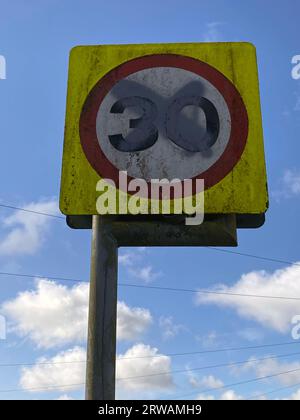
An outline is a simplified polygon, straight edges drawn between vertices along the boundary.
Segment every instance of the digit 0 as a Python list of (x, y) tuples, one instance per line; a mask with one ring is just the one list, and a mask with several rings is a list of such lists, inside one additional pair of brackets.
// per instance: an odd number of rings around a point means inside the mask
[[(183, 97), (174, 99), (174, 100), (169, 107), (166, 117), (166, 134), (169, 139), (185, 150), (192, 152), (203, 152), (211, 148), (218, 138), (220, 125), (218, 113), (214, 105), (207, 99), (203, 97), (192, 96), (190, 97)], [(198, 106), (204, 113), (207, 127), (201, 130), (197, 125), (194, 129), (193, 124), (195, 127), (195, 121), (189, 119), (185, 119), (184, 127), (179, 117), (186, 106)], [(182, 133), (182, 129), (186, 128), (187, 125), (192, 126), (194, 134), (189, 137)]]

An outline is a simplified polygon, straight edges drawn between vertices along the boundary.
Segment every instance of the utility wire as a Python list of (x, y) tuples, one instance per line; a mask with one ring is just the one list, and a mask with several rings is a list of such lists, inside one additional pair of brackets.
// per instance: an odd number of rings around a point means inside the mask
[(155, 373), (151, 374), (134, 376), (121, 378), (116, 378), (117, 381), (126, 380), (138, 379), (143, 378), (159, 376), (173, 374), (186, 373), (192, 371), (197, 371), (225, 367), (234, 366), (242, 364), (253, 363), (260, 361), (276, 359), (287, 357), (295, 356), (300, 354), (299, 352), (296, 353), (284, 354), (273, 356), (266, 356), (262, 358), (250, 359), (235, 362), (218, 364), (186, 369), (182, 370), (173, 370), (162, 372)]
[(183, 292), (203, 294), (222, 295), (229, 296), (244, 297), (251, 298), (274, 299), (289, 300), (300, 301), (300, 297), (282, 296), (263, 295), (253, 294), (249, 294), (229, 292), (216, 291), (212, 290), (194, 289), (187, 289), (168, 287), (141, 285), (126, 283), (119, 283), (120, 286), (132, 287), (137, 288), (146, 288), (148, 289), (179, 292)]
[[(211, 294), (245, 297), (250, 297), (272, 299), (300, 300), (300, 297), (273, 296), (267, 295), (258, 295), (212, 291), (189, 289), (183, 289), (166, 287), (150, 286), (146, 286), (131, 284), (121, 283), (120, 286), (154, 289), (169, 291), (175, 291), (196, 293)], [(261, 256), (252, 254), (212, 247), (205, 247), (215, 251), (237, 255), (273, 262), (297, 266), (300, 266), (300, 264), (285, 260)], [(0, 275), (4, 275), (35, 278), (47, 278), (51, 280), (81, 282), (81, 280), (77, 280), (66, 278), (14, 273), (0, 272)], [(65, 217), (61, 216), (32, 210), (10, 205), (0, 203), (0, 207), (51, 217), (59, 219), (65, 219)], [(278, 343), (273, 345), (257, 346), (238, 348), (213, 350), (209, 351), (169, 354), (175, 356), (187, 354), (198, 354), (210, 352), (214, 352), (236, 350), (255, 348), (260, 348), (269, 346), (295, 344), (297, 343)], [(248, 363), (249, 360), (245, 361), (233, 362), (229, 364), (221, 364), (217, 365), (191, 369), (188, 370), (196, 370), (240, 364)], [(178, 371), (164, 372), (157, 374), (136, 376), (138, 377), (119, 378), (118, 380), (139, 378), (149, 376), (153, 376), (174, 373), (179, 373), (186, 372), (186, 370), (182, 371)], [(288, 357), (300, 353), (291, 353), (293, 354), (288, 354), (262, 358), (252, 360), (253, 362), (261, 360), (284, 357)], [(270, 375), (266, 377), (261, 377), (250, 381), (251, 382), (292, 372), (299, 370), (298, 368), (296, 370), (284, 372), (276, 375)], [(0, 367), (7, 366), (36, 365), (36, 363), (30, 364), (0, 364)], [(239, 383), (227, 385), (222, 387), (214, 388), (215, 389), (221, 389), (226, 387), (238, 385), (244, 383), (249, 383), (249, 381), (243, 381)], [(285, 387), (259, 395), (262, 396), (285, 389), (290, 388), (291, 387)], [(58, 388), (83, 385), (83, 383), (79, 384), (62, 385)], [(50, 389), (47, 387), (45, 388), (34, 388), (22, 389), (22, 390)], [(0, 390), (0, 392), (11, 392), (16, 390)], [(52, 362), (41, 362), (40, 364), (55, 364)], [(76, 363), (85, 363), (85, 361), (79, 361)], [(149, 357), (162, 357), (157, 355)], [(73, 362), (60, 362), (63, 363), (75, 363)], [(202, 392), (208, 392), (213, 390), (201, 391)], [(127, 359), (129, 358), (121, 358), (118, 360)], [(51, 388), (56, 388), (58, 387), (50, 387)]]
[(259, 358), (253, 359), (242, 360), (237, 362), (225, 363), (221, 363), (217, 365), (213, 365), (203, 366), (195, 368), (178, 370), (171, 370), (167, 372), (163, 372), (153, 373), (147, 375), (129, 376), (125, 378), (116, 378), (117, 381), (122, 381), (134, 379), (147, 378), (154, 376), (158, 376), (182, 373), (192, 372), (201, 370), (214, 369), (218, 368), (231, 366), (244, 365), (248, 363), (252, 363), (259, 362), (264, 360), (268, 360), (279, 359), (284, 357), (299, 356), (300, 353), (281, 354), (274, 356), (267, 356)]
[[(263, 295), (251, 294), (236, 293), (232, 292), (226, 292), (210, 290), (185, 289), (181, 288), (166, 287), (156, 286), (142, 285), (127, 283), (119, 283), (118, 285), (122, 287), (142, 288), (143, 289), (157, 290), (177, 292), (193, 293), (206, 294), (218, 295), (231, 296), (252, 298), (269, 299), (278, 299), (285, 300), (300, 301), (300, 297), (282, 296)], [(57, 281), (63, 281), (79, 283), (88, 283), (87, 281), (62, 277), (56, 277), (44, 275), (37, 275), (21, 273), (4, 272), (0, 272), (0, 275), (14, 276), (17, 277), (34, 278), (45, 279)]]
[(14, 389), (0, 390), (0, 393), (21, 392), (34, 391), (44, 391), (48, 390), (65, 388), (72, 387), (83, 386), (86, 384), (84, 383), (78, 383), (74, 384), (70, 384), (51, 386), (38, 387), (26, 388), (18, 388)]
[[(229, 348), (227, 347), (220, 349), (210, 349), (199, 351), (180, 353), (168, 353), (164, 354), (164, 355), (172, 357), (177, 356), (190, 355), (203, 354), (207, 354), (225, 352), (232, 351), (251, 350), (264, 348), (281, 346), (298, 344), (299, 346), (299, 342), (295, 341), (281, 343), (267, 344), (263, 345), (249, 346), (233, 347)], [(152, 358), (161, 357), (161, 355), (155, 355), (153, 356), (144, 356), (126, 357), (122, 357), (117, 360), (119, 360), (126, 359), (124, 360), (135, 359), (139, 359)]]
[(39, 362), (33, 363), (35, 362), (27, 363), (14, 363), (0, 364), (0, 368), (3, 367), (19, 367), (32, 366), (51, 365), (60, 365), (71, 364), (82, 363), (86, 363), (86, 360), (78, 360), (80, 361), (75, 361), (49, 362)]
[[(256, 255), (254, 254), (246, 253), (230, 250), (214, 247), (205, 247), (205, 248), (220, 252), (232, 254), (252, 258), (283, 264), (286, 264), (294, 266), (300, 266), (300, 263), (288, 261), (288, 260), (279, 259), (275, 258)], [(59, 218), (57, 219), (65, 220), (65, 218), (66, 217), (57, 215), (35, 211), (15, 206), (3, 204), (1, 202), (0, 207), (16, 210), (32, 213), (50, 217)]]
[(293, 388), (297, 386), (300, 386), (300, 382), (297, 383), (292, 385), (291, 385), (274, 389), (270, 391), (260, 394), (246, 398), (245, 400), (251, 400), (261, 398), (271, 394), (279, 392), (284, 390)]
[(233, 383), (220, 386), (212, 388), (208, 388), (203, 390), (199, 390), (195, 392), (187, 394), (180, 396), (177, 397), (177, 399), (181, 399), (193, 395), (200, 393), (204, 394), (205, 393), (212, 392), (240, 385), (248, 384), (249, 383), (253, 383), (261, 380), (268, 379), (280, 376), (291, 373), (298, 372), (300, 371), (300, 368), (282, 372), (275, 374), (270, 375), (262, 376), (252, 379)]
[(277, 259), (271, 257), (267, 257), (245, 253), (240, 252), (236, 251), (219, 248), (213, 247), (205, 247), (207, 248), (216, 251), (226, 253), (243, 256), (257, 259), (262, 260), (284, 264), (286, 264), (296, 266), (300, 266), (300, 263), (288, 261), (287, 260)]
[[(262, 345), (250, 346), (246, 346), (236, 347), (217, 349), (211, 349), (199, 351), (178, 353), (164, 353), (163, 356), (169, 356), (170, 357), (192, 355), (207, 354), (225, 352), (234, 351), (251, 350), (274, 347), (300, 344), (295, 340), (291, 342), (275, 343)], [(86, 360), (82, 361), (58, 362), (36, 362), (26, 363), (12, 363), (0, 364), (0, 367), (10, 367), (44, 365), (69, 364), (76, 363), (86, 363)], [(159, 355), (145, 356), (119, 357), (117, 360), (127, 360), (146, 359), (159, 358), (163, 355)]]
[(8, 205), (0, 203), (0, 207), (16, 210), (26, 212), (35, 214), (40, 215), (56, 218), (61, 219), (65, 219), (65, 217), (57, 215), (41, 212), (28, 209), (18, 207), (10, 205)]
[[(300, 371), (300, 368), (286, 371), (275, 374), (263, 376), (256, 378), (229, 384), (197, 391), (192, 393), (186, 394), (182, 396), (178, 396), (177, 399), (185, 398), (185, 397), (197, 394), (200, 392), (203, 393), (212, 392), (214, 391), (249, 383), (253, 383), (261, 380), (268, 379), (272, 378), (291, 373)], [(68, 387), (82, 386), (86, 383), (78, 383), (74, 384), (68, 384), (62, 385), (50, 386), (31, 388), (24, 388), (4, 390), (0, 390), (0, 393), (18, 392), (35, 391), (49, 390), (54, 389)]]
[[(265, 356), (261, 358), (250, 359), (228, 363), (224, 363), (193, 368), (180, 370), (173, 370), (144, 375), (140, 375), (120, 378), (116, 378), (117, 381), (126, 380), (138, 379), (143, 378), (158, 376), (173, 374), (185, 373), (193, 371), (197, 371), (210, 369), (240, 365), (262, 361), (267, 360), (277, 359), (299, 355), (300, 353), (299, 352), (295, 353), (291, 353), (278, 355), (269, 356)], [(71, 362), (42, 362), (34, 364), (26, 364), (29, 365), (51, 365), (68, 364), (81, 363), (85, 363), (85, 361), (75, 361)], [(25, 367), (25, 364), (21, 365)]]
[(4, 272), (0, 272), (0, 275), (12, 276), (19, 277), (32, 278), (45, 279), (57, 281), (62, 281), (73, 282), (77, 283), (77, 282), (81, 283), (86, 282), (88, 281), (82, 280), (69, 278), (61, 277), (56, 277), (44, 275), (40, 275), (23, 273)]

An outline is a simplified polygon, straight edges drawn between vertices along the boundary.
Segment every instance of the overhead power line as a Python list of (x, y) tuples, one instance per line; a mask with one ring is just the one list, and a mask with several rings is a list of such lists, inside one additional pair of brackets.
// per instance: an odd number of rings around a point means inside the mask
[(126, 283), (119, 283), (120, 286), (140, 288), (146, 288), (148, 289), (179, 292), (184, 292), (202, 294), (231, 296), (240, 297), (254, 298), (269, 299), (273, 299), (290, 300), (299, 301), (300, 297), (282, 296), (265, 295), (251, 294), (240, 293), (228, 292), (217, 291), (213, 290), (193, 289), (188, 289), (168, 287), (141, 285)]
[(64, 281), (71, 282), (75, 283), (80, 282), (80, 283), (87, 282), (86, 280), (72, 279), (73, 278), (57, 277), (44, 275), (32, 274), (22, 273), (4, 272), (0, 272), (0, 275), (13, 276), (18, 277), (33, 278), (42, 279), (46, 279), (56, 281)]
[[(249, 253), (245, 253), (237, 251), (230, 250), (214, 247), (210, 247), (206, 246), (205, 248), (220, 252), (232, 254), (246, 257), (251, 258), (272, 262), (283, 264), (286, 264), (294, 266), (300, 266), (300, 263), (289, 261), (288, 260), (262, 256)], [(57, 219), (65, 220), (65, 217), (63, 216), (56, 215), (27, 209), (11, 205), (3, 204), (3, 202), (0, 206), (1, 207), (16, 210), (32, 213), (50, 217), (59, 218)]]
[(242, 252), (225, 249), (214, 247), (205, 247), (207, 248), (216, 251), (231, 254), (258, 259), (260, 260), (264, 260), (278, 263), (291, 265), (300, 267), (300, 263), (288, 261), (288, 260), (279, 259), (270, 257), (266, 257), (252, 254), (248, 253), (242, 253)]
[[(181, 396), (177, 396), (177, 399), (181, 399), (189, 396), (199, 394), (197, 393), (202, 393), (202, 394), (232, 387), (245, 384), (257, 382), (261, 380), (268, 379), (281, 376), (283, 375), (300, 371), (300, 368), (294, 369), (270, 375), (262, 376), (256, 378), (243, 381), (237, 382), (216, 387), (207, 389), (194, 391), (193, 393), (186, 394)], [(42, 391), (70, 387), (84, 386), (86, 383), (75, 383), (77, 384), (52, 385), (41, 387), (12, 389), (0, 390), (0, 393), (18, 392), (37, 391)]]
[(0, 393), (21, 392), (40, 391), (55, 390), (57, 389), (74, 387), (83, 386), (86, 384), (84, 383), (77, 383), (75, 384), (55, 385), (40, 387), (23, 388), (9, 389), (0, 390)]
[[(167, 287), (158, 286), (142, 285), (127, 283), (119, 283), (118, 285), (122, 287), (128, 287), (155, 290), (178, 292), (193, 293), (215, 295), (220, 295), (238, 297), (256, 298), (265, 299), (278, 299), (285, 300), (300, 301), (300, 297), (290, 296), (279, 296), (267, 295), (249, 294), (220, 291), (210, 290), (181, 288)], [(89, 283), (84, 280), (76, 279), (61, 277), (57, 277), (45, 275), (37, 275), (21, 273), (4, 272), (0, 272), (0, 275), (5, 275), (10, 276), (30, 278), (46, 279), (56, 281), (64, 281), (78, 283), (76, 282), (84, 283), (82, 282)]]
[(62, 365), (69, 364), (86, 363), (86, 360), (80, 360), (76, 361), (71, 361), (51, 362), (42, 362), (18, 363), (6, 363), (0, 364), (0, 368), (3, 367), (17, 367), (34, 366), (53, 365)]
[(21, 211), (35, 214), (59, 219), (65, 219), (65, 217), (48, 213), (36, 211), (28, 209), (18, 207), (10, 205), (8, 205), (0, 203), (0, 207), (6, 208), (9, 209)]
[[(131, 377), (116, 378), (117, 381), (137, 379), (151, 377), (167, 375), (174, 374), (185, 373), (193, 371), (197, 371), (211, 369), (233, 366), (241, 365), (251, 363), (267, 360), (278, 359), (287, 357), (298, 356), (300, 353), (296, 352), (297, 353), (292, 353), (276, 355), (270, 356), (272, 355), (265, 356), (261, 358), (249, 359), (234, 362), (217, 364), (213, 365), (209, 365), (193, 368), (177, 370), (171, 370), (163, 372), (159, 372), (151, 374), (130, 376)], [(55, 365), (68, 364), (85, 363), (85, 361), (73, 361), (71, 362), (42, 362), (34, 364), (26, 364), (29, 365)], [(160, 357), (167, 356), (165, 355), (160, 355)], [(1, 365), (2, 367), (9, 365)], [(22, 366), (26, 366), (23, 363)]]
[[(180, 356), (186, 356), (204, 354), (208, 354), (226, 352), (234, 351), (253, 350), (282, 346), (293, 345), (299, 345), (299, 343), (295, 340), (291, 342), (275, 343), (261, 345), (251, 346), (227, 347), (220, 349), (210, 349), (198, 351), (177, 353), (169, 353), (159, 354), (148, 356), (143, 356), (121, 357), (117, 358), (117, 360), (125, 360), (148, 359), (159, 358), (163, 356), (173, 357)], [(19, 363), (4, 363), (0, 364), (0, 367), (15, 367), (24, 366), (47, 365), (74, 364), (75, 363), (86, 363), (86, 360), (79, 361), (51, 362), (41, 362)], [(297, 352), (292, 354), (298, 354)]]
[(262, 376), (253, 379), (247, 380), (242, 381), (224, 385), (212, 388), (202, 389), (195, 391), (197, 392), (190, 393), (176, 397), (178, 399), (182, 399), (188, 397), (192, 395), (195, 395), (199, 393), (204, 394), (210, 392), (218, 391), (224, 389), (237, 386), (256, 382), (261, 380), (275, 378), (283, 375), (300, 371), (300, 367), (296, 369), (290, 370), (270, 375)]
[(272, 394), (285, 390), (293, 388), (297, 387), (295, 386), (300, 386), (300, 382), (297, 383), (292, 385), (291, 385), (274, 389), (270, 391), (260, 394), (255, 395), (250, 397), (245, 398), (245, 400), (249, 400), (258, 399), (266, 396)]
[(197, 371), (210, 369), (240, 365), (262, 361), (267, 360), (279, 359), (281, 358), (295, 356), (300, 354), (299, 352), (295, 353), (285, 354), (273, 356), (266, 356), (261, 358), (257, 358), (249, 360), (250, 359), (235, 362), (218, 364), (214, 365), (210, 365), (199, 367), (181, 370), (173, 370), (162, 372), (155, 373), (151, 374), (134, 376), (121, 378), (116, 378), (116, 381), (137, 379), (151, 377), (166, 375), (183, 373), (187, 373), (193, 371)]
[[(279, 346), (292, 345), (299, 345), (299, 342), (298, 342), (294, 340), (294, 341), (289, 342), (268, 344), (252, 346), (229, 347), (227, 347), (220, 349), (210, 349), (198, 351), (191, 352), (177, 353), (168, 353), (164, 354), (164, 355), (172, 357), (176, 356), (191, 355), (207, 354), (225, 352), (234, 351), (249, 350), (253, 350), (257, 349), (275, 347)], [(137, 359), (152, 358), (161, 357), (161, 355), (156, 355), (152, 356), (146, 356), (124, 357), (118, 359), (120, 360), (125, 359)]]

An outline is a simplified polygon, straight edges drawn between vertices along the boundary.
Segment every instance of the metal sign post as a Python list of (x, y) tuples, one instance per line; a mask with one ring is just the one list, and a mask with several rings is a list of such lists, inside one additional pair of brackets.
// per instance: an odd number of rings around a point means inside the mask
[(108, 228), (108, 224), (103, 217), (94, 215), (93, 218), (90, 287), (88, 333), (87, 358), (86, 385), (86, 400), (115, 400), (115, 366), (116, 344), (116, 323), (117, 301), (117, 281), (118, 259), (118, 246), (116, 240), (112, 235)]
[(86, 400), (115, 400), (116, 327), (117, 309), (117, 286), (118, 246), (136, 246), (140, 245), (157, 246), (204, 246), (208, 245), (231, 246), (236, 245), (236, 221), (234, 216), (216, 216), (205, 221), (200, 226), (186, 226), (182, 220), (173, 217), (166, 220), (162, 218), (138, 221), (136, 217), (126, 219), (107, 216), (108, 217), (94, 215), (92, 221), (92, 240), (89, 308), (87, 364), (86, 377)]

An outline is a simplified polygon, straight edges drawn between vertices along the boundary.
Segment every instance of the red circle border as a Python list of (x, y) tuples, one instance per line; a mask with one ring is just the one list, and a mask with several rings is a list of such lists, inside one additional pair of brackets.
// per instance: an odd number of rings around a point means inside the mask
[[(79, 127), (80, 139), (83, 150), (89, 162), (94, 169), (100, 176), (114, 181), (118, 189), (119, 185), (119, 170), (108, 160), (101, 148), (98, 141), (96, 129), (96, 121), (99, 108), (106, 95), (117, 82), (133, 73), (149, 68), (158, 67), (170, 67), (181, 68), (199, 75), (209, 81), (222, 95), (229, 109), (231, 120), (231, 129), (229, 141), (223, 153), (217, 161), (205, 171), (190, 179), (204, 179), (204, 190), (208, 189), (222, 180), (225, 176), (229, 174), (239, 160), (243, 152), (246, 145), (248, 134), (248, 114), (242, 98), (237, 89), (230, 80), (219, 71), (210, 65), (197, 59), (191, 57), (174, 54), (154, 54), (140, 57), (130, 60), (116, 67), (110, 71), (99, 80), (89, 93), (83, 106), (80, 118)], [(193, 181), (193, 195), (197, 191)], [(128, 181), (135, 178), (128, 176)], [(151, 191), (149, 188), (150, 182), (148, 182), (148, 190)]]

